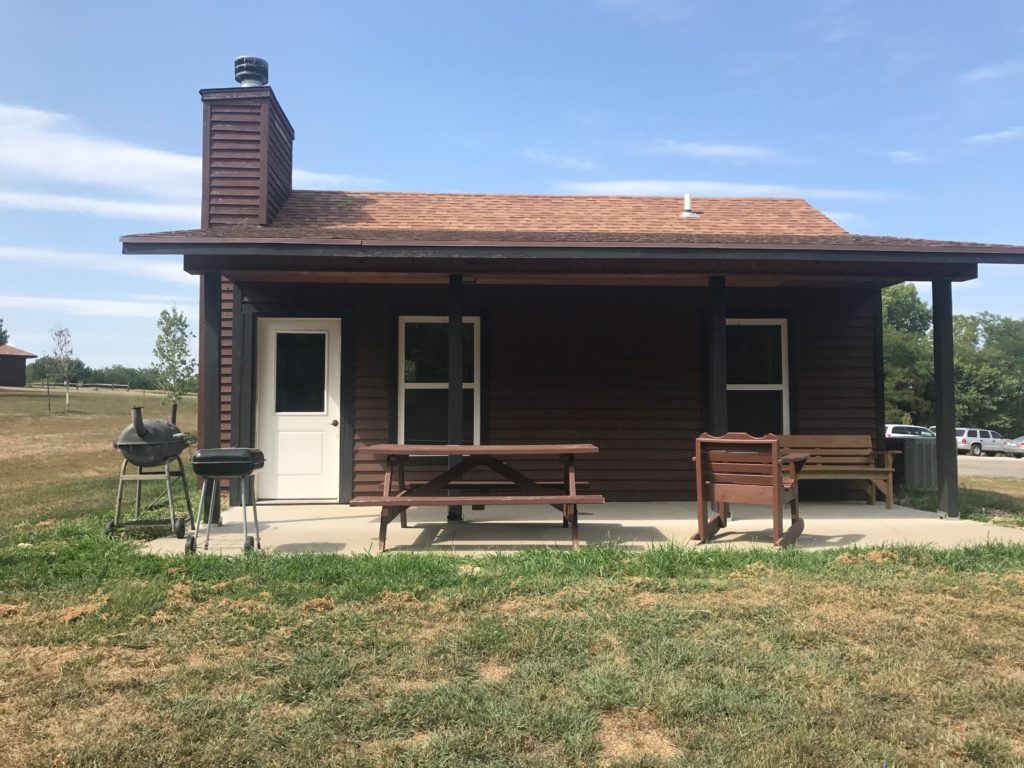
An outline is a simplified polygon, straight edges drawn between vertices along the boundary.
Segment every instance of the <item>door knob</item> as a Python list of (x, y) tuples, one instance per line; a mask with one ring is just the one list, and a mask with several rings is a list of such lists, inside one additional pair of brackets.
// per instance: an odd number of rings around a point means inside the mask
[(332, 426), (336, 427), (339, 425), (339, 421), (337, 419), (333, 419), (331, 423)]

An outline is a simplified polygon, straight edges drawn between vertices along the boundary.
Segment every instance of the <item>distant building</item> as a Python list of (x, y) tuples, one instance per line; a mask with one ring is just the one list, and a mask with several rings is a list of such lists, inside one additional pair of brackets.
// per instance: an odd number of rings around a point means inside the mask
[(28, 359), (39, 357), (34, 354), (9, 345), (2, 345), (0, 349), (0, 386), (17, 387), (25, 387), (26, 379), (26, 364)]

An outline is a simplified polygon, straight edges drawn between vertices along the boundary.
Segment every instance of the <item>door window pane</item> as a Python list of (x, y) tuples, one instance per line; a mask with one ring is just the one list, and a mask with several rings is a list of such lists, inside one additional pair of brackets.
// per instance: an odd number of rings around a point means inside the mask
[(726, 341), (727, 359), (727, 380), (729, 384), (780, 384), (782, 380), (782, 340), (781, 325), (728, 325)]
[(275, 412), (325, 412), (326, 334), (318, 333), (278, 333), (276, 340), (276, 391)]
[(783, 412), (782, 403), (783, 393), (779, 391), (738, 390), (727, 392), (728, 426), (729, 431), (746, 432), (755, 436), (771, 433), (777, 435), (783, 434)]
[[(444, 389), (411, 389), (405, 391), (405, 432), (404, 441), (409, 444), (448, 444), (448, 391)], [(462, 436), (460, 442), (467, 444), (473, 444), (473, 426), (474, 402), (472, 390), (464, 390), (462, 410)]]
[[(448, 383), (448, 322), (410, 322), (405, 324), (405, 343), (404, 382), (409, 383)], [(472, 383), (474, 372), (473, 356), (474, 352), (474, 325), (470, 323), (463, 323), (463, 383)]]

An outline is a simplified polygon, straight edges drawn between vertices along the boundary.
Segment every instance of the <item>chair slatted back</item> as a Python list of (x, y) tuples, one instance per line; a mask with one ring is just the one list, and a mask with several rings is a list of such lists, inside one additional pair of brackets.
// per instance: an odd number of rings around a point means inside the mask
[(744, 433), (729, 433), (721, 437), (714, 437), (705, 433), (697, 438), (697, 480), (700, 496), (708, 501), (765, 504), (771, 504), (778, 494), (781, 480), (778, 439), (773, 435), (756, 438)]

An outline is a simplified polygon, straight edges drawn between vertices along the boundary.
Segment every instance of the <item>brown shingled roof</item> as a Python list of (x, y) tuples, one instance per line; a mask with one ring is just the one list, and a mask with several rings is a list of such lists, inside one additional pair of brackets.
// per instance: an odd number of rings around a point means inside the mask
[(575, 196), (319, 191), (293, 191), (271, 225), (243, 224), (218, 225), (208, 228), (123, 236), (128, 253), (134, 244), (165, 245), (216, 243), (312, 245), (450, 246), (505, 245), (516, 247), (568, 246), (838, 250), (997, 252), (1022, 255), (1022, 247), (906, 238), (852, 235), (801, 198), (693, 198), (692, 207), (700, 217), (682, 218), (683, 200), (675, 197)]
[(9, 345), (4, 345), (0, 346), (0, 356), (10, 356), (32, 358), (39, 357), (34, 354)]
[(696, 218), (682, 218), (683, 200), (669, 197), (500, 195), (490, 194), (377, 193), (294, 191), (273, 221), (273, 229), (368, 230), (434, 230), (469, 233), (490, 232), (658, 233), (680, 235), (736, 234), (753, 235), (832, 235), (846, 232), (802, 199), (742, 198), (706, 198), (693, 200), (693, 209), (703, 214)]

